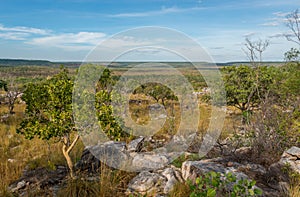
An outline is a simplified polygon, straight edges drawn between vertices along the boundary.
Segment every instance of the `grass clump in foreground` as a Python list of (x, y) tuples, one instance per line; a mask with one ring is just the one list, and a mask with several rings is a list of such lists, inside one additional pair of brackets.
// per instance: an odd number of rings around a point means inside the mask
[(101, 173), (98, 177), (94, 177), (98, 180), (90, 180), (85, 177), (75, 179), (71, 179), (67, 181), (66, 185), (59, 191), (57, 196), (60, 197), (68, 196), (69, 197), (107, 197), (124, 196), (127, 188), (127, 185), (132, 178), (137, 175), (136, 173), (132, 173), (119, 170), (112, 169), (102, 163), (101, 167)]

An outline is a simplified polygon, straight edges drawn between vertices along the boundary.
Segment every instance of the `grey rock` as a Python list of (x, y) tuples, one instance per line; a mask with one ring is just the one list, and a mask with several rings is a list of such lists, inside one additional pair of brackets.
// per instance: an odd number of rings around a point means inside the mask
[(21, 180), (23, 181), (18, 182), (15, 187), (11, 186), (10, 188), (9, 186), (9, 190), (14, 193), (15, 192), (21, 189), (25, 188), (26, 184), (25, 180)]
[(146, 171), (141, 171), (136, 177), (132, 179), (128, 185), (128, 188), (126, 192), (128, 194), (134, 193), (147, 194), (151, 194), (156, 193), (154, 194), (163, 193), (163, 186), (166, 184), (167, 180), (164, 176), (160, 175), (157, 173), (153, 173)]
[(202, 174), (212, 171), (218, 172), (223, 174), (226, 172), (224, 166), (220, 164), (208, 161), (203, 160), (201, 161), (185, 161), (182, 165), (182, 170), (181, 168), (183, 180), (184, 179), (185, 180), (191, 179), (192, 180), (196, 179), (196, 177)]
[[(231, 173), (237, 178), (236, 183), (240, 180), (250, 179), (245, 173), (241, 172), (236, 168), (232, 167), (226, 167), (223, 165), (219, 163), (212, 162), (211, 160), (202, 160), (200, 161), (185, 161), (182, 165), (182, 175), (185, 181), (186, 180), (191, 180), (193, 181), (198, 177), (202, 175), (211, 171), (217, 172), (221, 174), (223, 176), (228, 173)], [(233, 183), (229, 183), (226, 187), (225, 189), (229, 191), (233, 188)], [(255, 188), (259, 188), (257, 187), (255, 186)]]
[(179, 170), (174, 167), (170, 167), (172, 168), (167, 168), (162, 171), (161, 173), (165, 178), (166, 176), (167, 181), (164, 187), (164, 191), (163, 189), (164, 194), (168, 194), (173, 188), (175, 184), (179, 182), (183, 182), (183, 180), (181, 176), (180, 170)]
[(58, 166), (57, 165), (56, 170), (49, 170), (45, 168), (38, 168), (34, 170), (29, 171), (25, 171), (20, 179), (12, 183), (8, 188), (11, 192), (19, 194), (22, 196), (22, 194), (26, 194), (27, 191), (32, 190), (37, 190), (42, 189), (46, 191), (61, 184), (66, 177), (67, 175), (67, 168), (63, 166)]
[(89, 146), (89, 151), (97, 158), (111, 167), (119, 169), (124, 169), (128, 164), (129, 159), (129, 155), (127, 151), (126, 150), (126, 143), (124, 142), (120, 142), (110, 141), (103, 144), (97, 145), (90, 147)]
[(300, 148), (294, 146), (292, 147), (286, 151), (284, 152), (290, 155), (294, 156), (300, 159)]
[(144, 141), (145, 139), (144, 137), (140, 137), (136, 139), (131, 141), (127, 146), (127, 151), (132, 152), (140, 152), (142, 150)]
[(169, 162), (168, 158), (164, 155), (160, 154), (146, 153), (138, 153), (140, 154), (132, 153), (129, 155), (133, 157), (132, 162), (132, 166), (136, 171), (149, 170), (153, 170), (160, 169), (166, 166)]
[(291, 168), (290, 169), (299, 174), (300, 174), (300, 162), (299, 164), (300, 156), (300, 148), (294, 146), (283, 153), (279, 162), (282, 166), (287, 165)]

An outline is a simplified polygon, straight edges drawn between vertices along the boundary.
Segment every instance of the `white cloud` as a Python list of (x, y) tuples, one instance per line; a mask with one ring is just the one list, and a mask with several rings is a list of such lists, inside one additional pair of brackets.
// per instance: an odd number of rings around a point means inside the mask
[(29, 27), (19, 26), (11, 27), (7, 27), (1, 24), (0, 25), (0, 39), (13, 40), (25, 40), (29, 37), (35, 35), (46, 35), (50, 33), (50, 31), (48, 30), (41, 29)]
[(279, 26), (279, 22), (275, 21), (271, 22), (267, 22), (259, 25), (264, 26), (269, 26), (274, 27), (275, 26)]
[(56, 35), (51, 35), (43, 37), (35, 38), (27, 42), (29, 44), (41, 46), (55, 47), (67, 49), (78, 50), (86, 50), (91, 49), (91, 46), (95, 46), (105, 38), (106, 34), (98, 32), (79, 32), (77, 33), (67, 33)]
[(250, 37), (255, 35), (257, 33), (255, 32), (247, 32), (249, 33), (245, 33), (244, 32), (243, 37)]
[(150, 11), (142, 12), (137, 12), (121, 13), (108, 15), (108, 17), (120, 18), (133, 17), (141, 17), (154, 16), (167, 14), (172, 13), (178, 13), (191, 11), (202, 10), (207, 8), (201, 7), (197, 7), (183, 8), (173, 7), (167, 8), (163, 7), (159, 10)]
[(25, 40), (25, 36), (26, 37), (30, 35), (28, 33), (14, 32), (3, 32), (5, 33), (0, 33), (0, 39), (11, 40)]
[(283, 12), (279, 11), (281, 12), (275, 12), (272, 14), (278, 17), (285, 17), (291, 13), (289, 12)]
[(286, 34), (282, 33), (275, 33), (271, 35), (270, 34), (269, 38), (278, 38), (285, 37)]
[(287, 18), (291, 12), (283, 12), (279, 11), (281, 12), (277, 12), (271, 13), (275, 16), (274, 17), (266, 19), (265, 21), (268, 21), (259, 25), (263, 26), (279, 26), (281, 24), (285, 24), (287, 22)]
[(5, 27), (4, 25), (0, 24), (0, 31), (5, 32), (18, 32), (23, 33), (34, 34), (45, 35), (50, 33), (50, 31), (48, 30), (41, 29), (37, 28), (27, 27), (22, 26), (10, 27)]

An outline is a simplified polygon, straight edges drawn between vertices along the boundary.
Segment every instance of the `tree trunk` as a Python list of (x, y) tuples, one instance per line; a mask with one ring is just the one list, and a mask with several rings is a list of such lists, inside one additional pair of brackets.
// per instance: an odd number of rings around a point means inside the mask
[(69, 166), (70, 174), (71, 178), (74, 179), (75, 179), (74, 168), (74, 166), (71, 158), (69, 154), (72, 149), (73, 149), (79, 138), (79, 134), (78, 136), (77, 133), (71, 145), (69, 145), (69, 140), (70, 140), (68, 136), (66, 134), (63, 138), (63, 146), (62, 148), (63, 154), (67, 162), (68, 168)]
[(14, 114), (14, 104), (9, 104), (9, 112), (10, 114)]

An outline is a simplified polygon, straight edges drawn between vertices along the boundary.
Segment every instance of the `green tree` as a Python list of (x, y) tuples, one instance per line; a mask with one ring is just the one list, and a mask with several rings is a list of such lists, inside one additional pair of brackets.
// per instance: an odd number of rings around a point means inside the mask
[(19, 133), (24, 135), (28, 140), (37, 137), (46, 140), (53, 138), (60, 138), (63, 144), (62, 151), (70, 170), (70, 176), (74, 179), (73, 163), (69, 154), (71, 152), (79, 138), (78, 134), (74, 133), (74, 138), (71, 142), (71, 134), (75, 131), (73, 118), (72, 115), (72, 101), (73, 79), (68, 74), (67, 70), (65, 69), (58, 74), (47, 80), (34, 84), (32, 83), (27, 86), (22, 97), (22, 98), (26, 103), (25, 117), (17, 131)]
[(229, 66), (222, 69), (224, 84), (226, 92), (227, 100), (227, 104), (231, 106), (235, 106), (236, 108), (240, 109), (244, 117), (243, 121), (245, 121), (248, 116), (248, 114), (252, 112), (254, 108), (259, 106), (262, 101), (264, 97), (268, 96), (270, 84), (272, 84), (272, 78), (267, 67), (260, 66), (258, 67), (252, 68), (248, 66)]
[(102, 129), (110, 139), (119, 141), (122, 137), (125, 137), (129, 135), (126, 131), (125, 133), (125, 127), (122, 120), (117, 117), (116, 118), (113, 114), (113, 108), (111, 104), (113, 94), (112, 87), (115, 83), (115, 82), (112, 78), (110, 70), (106, 68), (105, 67), (100, 78), (96, 86), (95, 105), (97, 117)]
[[(79, 135), (77, 134), (73, 117), (72, 104), (72, 99), (74, 83), (74, 79), (70, 77), (67, 70), (63, 69), (60, 73), (48, 79), (38, 83), (31, 83), (27, 85), (22, 98), (26, 103), (25, 117), (17, 131), (18, 133), (23, 134), (28, 140), (37, 137), (46, 140), (53, 138), (59, 138), (63, 144), (62, 149), (63, 154), (66, 159), (70, 171), (70, 175), (73, 179), (75, 176), (73, 168), (73, 163), (69, 155), (79, 139)], [(111, 87), (113, 83), (109, 69), (103, 71), (104, 75), (99, 80), (96, 86), (96, 96), (94, 88), (92, 91), (86, 90), (82, 94), (86, 96), (88, 103), (91, 99), (92, 95), (95, 99), (95, 105), (97, 117), (101, 126), (104, 131), (111, 139), (118, 140), (125, 135), (119, 122), (113, 115), (111, 103)], [(77, 111), (76, 106), (73, 106)]]
[(300, 52), (299, 50), (295, 48), (292, 48), (284, 54), (285, 60), (288, 62), (296, 62), (300, 60)]
[(135, 92), (136, 93), (142, 93), (146, 95), (151, 97), (157, 102), (161, 101), (162, 105), (165, 106), (166, 106), (166, 101), (169, 100), (178, 100), (171, 89), (166, 86), (163, 85), (158, 83), (147, 83), (138, 88)]
[(3, 87), (4, 91), (8, 91), (7, 84), (7, 82), (3, 80), (0, 80), (0, 89), (2, 89)]

